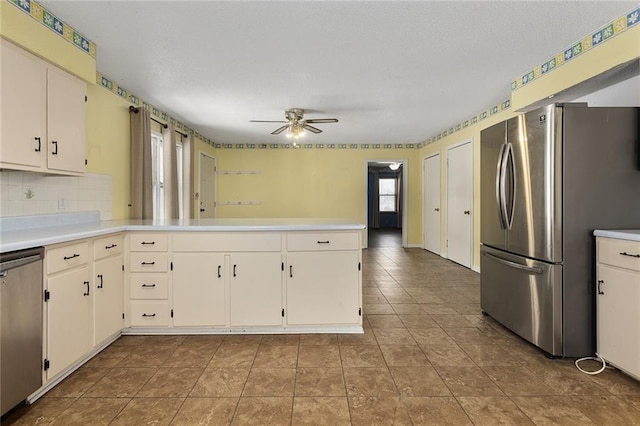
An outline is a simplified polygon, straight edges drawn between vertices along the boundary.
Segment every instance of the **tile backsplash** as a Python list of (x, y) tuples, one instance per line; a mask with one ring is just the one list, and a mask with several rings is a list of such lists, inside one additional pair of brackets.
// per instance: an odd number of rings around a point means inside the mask
[(4, 170), (0, 172), (0, 217), (87, 211), (100, 211), (100, 220), (112, 220), (112, 179), (111, 175), (89, 174), (81, 177), (59, 176), (17, 171)]

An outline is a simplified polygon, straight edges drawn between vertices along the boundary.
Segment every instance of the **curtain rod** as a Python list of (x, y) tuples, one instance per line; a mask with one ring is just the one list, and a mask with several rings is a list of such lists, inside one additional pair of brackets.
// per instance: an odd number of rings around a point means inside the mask
[[(168, 128), (168, 125), (152, 117), (150, 117), (150, 119), (161, 125), (164, 129)], [(129, 112), (139, 113), (139, 109), (138, 108), (133, 106), (129, 106)], [(175, 132), (183, 136), (184, 137), (188, 137), (188, 134), (183, 133), (175, 129), (174, 130)]]

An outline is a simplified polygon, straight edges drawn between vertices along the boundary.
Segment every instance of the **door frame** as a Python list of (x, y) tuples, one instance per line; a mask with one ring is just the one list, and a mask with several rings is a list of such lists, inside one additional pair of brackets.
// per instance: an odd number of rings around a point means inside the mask
[[(426, 160), (437, 156), (440, 158), (439, 195), (440, 197), (439, 204), (442, 205), (442, 164), (441, 163), (442, 159), (441, 152), (439, 151), (426, 156), (422, 157), (422, 223), (423, 249), (427, 250), (426, 247), (426, 208), (426, 187), (425, 183), (426, 173)], [(440, 241), (440, 247), (437, 253), (439, 256), (446, 258), (446, 253), (442, 251), (442, 206), (440, 208), (440, 233), (439, 237)]]
[(471, 213), (470, 227), (469, 231), (471, 236), (469, 249), (470, 253), (470, 258), (469, 269), (472, 269), (474, 264), (474, 220), (475, 214), (474, 203), (475, 191), (474, 172), (475, 174), (474, 165), (474, 153), (473, 138), (469, 138), (459, 142), (446, 146), (446, 194), (445, 192), (447, 211), (445, 217), (445, 232), (447, 244), (446, 243), (445, 258), (449, 259), (449, 254), (448, 241), (449, 237), (448, 233), (449, 227), (449, 222), (448, 217), (450, 209), (449, 208), (449, 158), (451, 150), (467, 144), (470, 144), (471, 154), (471, 195), (471, 201), (470, 205)]
[[(200, 210), (199, 206), (202, 190), (201, 186), (202, 180), (202, 156), (206, 156), (214, 160), (214, 170), (217, 171), (217, 161), (216, 157), (202, 150), (198, 150), (198, 188), (196, 202), (196, 206), (194, 206), (195, 213), (198, 214), (193, 216), (200, 219)], [(213, 181), (214, 189), (214, 218), (217, 217), (217, 204), (216, 200), (217, 196), (217, 180), (215, 172), (214, 175), (214, 183)]]
[[(408, 247), (407, 238), (407, 221), (408, 177), (408, 159), (394, 159), (384, 158), (382, 159), (367, 159), (364, 163), (364, 214), (363, 216), (365, 225), (368, 223), (368, 204), (369, 200), (368, 191), (368, 169), (369, 163), (389, 162), (400, 163), (402, 166), (402, 189), (403, 193), (402, 206), (402, 247), (406, 248)], [(362, 240), (363, 244), (363, 248), (368, 248), (368, 227), (365, 227)]]

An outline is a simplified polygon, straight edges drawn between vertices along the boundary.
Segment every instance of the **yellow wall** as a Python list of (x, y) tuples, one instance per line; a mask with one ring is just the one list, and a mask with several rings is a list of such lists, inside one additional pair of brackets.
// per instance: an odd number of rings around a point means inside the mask
[(112, 212), (114, 220), (129, 219), (130, 177), (130, 119), (128, 110), (129, 104), (126, 100), (95, 85), (87, 85), (87, 148), (88, 162), (87, 171), (91, 173), (108, 174), (112, 175), (113, 196)]
[[(387, 149), (381, 150), (365, 149), (291, 149), (219, 149), (216, 155), (219, 173), (217, 177), (217, 201), (260, 201), (260, 205), (247, 205), (239, 206), (221, 205), (217, 207), (217, 217), (285, 217), (328, 218), (332, 217), (350, 219), (366, 224), (366, 161), (371, 160), (407, 160), (408, 184), (407, 239), (408, 245), (421, 245), (421, 167), (417, 149)], [(258, 174), (229, 175), (219, 174), (225, 170), (258, 170)]]

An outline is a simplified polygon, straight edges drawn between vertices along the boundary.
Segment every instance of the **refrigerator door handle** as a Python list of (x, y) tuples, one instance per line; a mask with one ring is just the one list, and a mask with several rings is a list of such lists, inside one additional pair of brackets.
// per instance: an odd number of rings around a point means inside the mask
[(506, 197), (502, 199), (505, 200), (505, 209), (508, 229), (511, 230), (513, 223), (515, 207), (516, 193), (516, 176), (514, 152), (512, 143), (507, 143), (507, 146), (505, 156), (505, 163), (510, 163), (511, 167), (510, 168), (511, 177), (510, 182), (512, 186), (511, 189), (511, 205), (508, 212), (506, 206)]
[(500, 150), (497, 163), (496, 180), (496, 188), (495, 193), (499, 219), (501, 229), (506, 229), (506, 224), (504, 211), (502, 207), (503, 203), (502, 194), (501, 190), (503, 185), (503, 170), (504, 154), (506, 145), (502, 144)]
[(501, 153), (501, 158), (499, 162), (499, 197), (499, 211), (501, 219), (501, 223), (502, 229), (510, 229), (507, 210), (506, 187), (507, 160), (509, 149), (510, 143), (502, 146)]
[(503, 259), (499, 257), (483, 251), (483, 255), (484, 255), (498, 262), (514, 268), (518, 269), (534, 274), (542, 274), (543, 270), (538, 267), (532, 267), (524, 265), (514, 262)]

